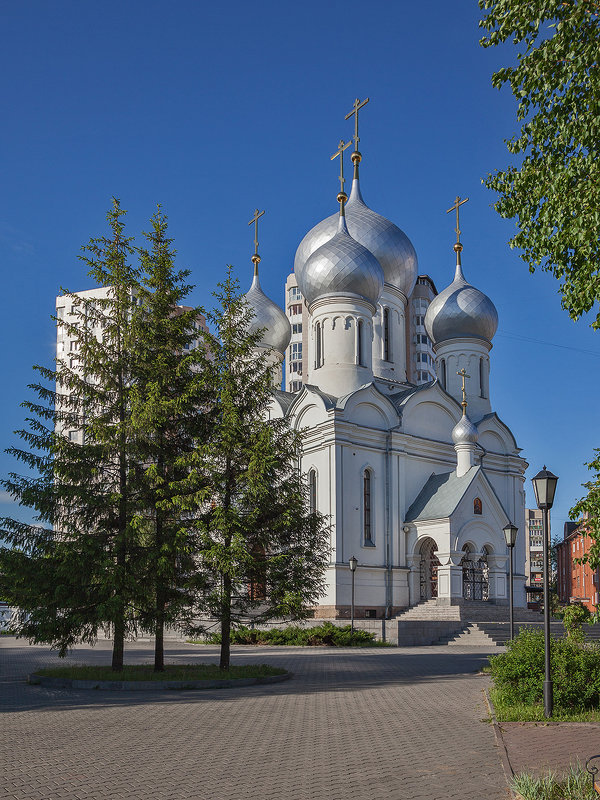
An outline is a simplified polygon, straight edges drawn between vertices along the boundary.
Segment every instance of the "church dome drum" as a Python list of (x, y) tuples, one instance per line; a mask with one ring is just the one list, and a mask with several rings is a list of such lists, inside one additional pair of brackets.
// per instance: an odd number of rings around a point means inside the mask
[[(359, 182), (356, 177), (353, 182), (352, 191), (345, 210), (347, 227), (351, 237), (368, 250), (377, 258), (383, 271), (385, 283), (403, 292), (407, 298), (411, 293), (417, 280), (418, 266), (416, 253), (412, 244), (406, 235), (392, 222), (373, 211), (365, 204), (360, 191)], [(294, 270), (299, 282), (310, 257), (316, 250), (333, 237), (336, 231), (338, 215), (334, 214), (320, 222), (305, 235), (297, 250), (294, 263)]]
[(498, 326), (498, 315), (494, 304), (485, 294), (468, 283), (464, 277), (460, 264), (458, 264), (453, 282), (433, 299), (426, 313), (425, 326), (427, 333), (436, 344), (450, 339), (461, 338), (475, 338), (490, 342), (495, 334)]
[(384, 280), (383, 270), (378, 260), (369, 249), (359, 244), (349, 233), (343, 216), (338, 218), (336, 233), (314, 250), (303, 265), (302, 269), (296, 272), (296, 278), (301, 291), (309, 305), (319, 297), (348, 294), (363, 298), (375, 306), (381, 294)]
[(253, 333), (261, 329), (265, 329), (258, 346), (274, 350), (284, 355), (291, 339), (291, 329), (290, 324), (285, 314), (278, 305), (268, 298), (261, 289), (258, 275), (256, 271), (250, 288), (244, 298), (255, 315), (249, 326), (249, 332)]

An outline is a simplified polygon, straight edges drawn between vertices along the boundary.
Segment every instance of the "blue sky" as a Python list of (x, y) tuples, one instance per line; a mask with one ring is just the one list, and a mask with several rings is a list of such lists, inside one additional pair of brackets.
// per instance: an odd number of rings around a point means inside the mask
[[(530, 465), (527, 475), (528, 504), (534, 504), (529, 479), (545, 464), (560, 477), (552, 522), (557, 535), (590, 474), (583, 465), (600, 443), (597, 408), (600, 340), (584, 320), (574, 324), (560, 307), (555, 279), (543, 273), (530, 274), (516, 252), (506, 247), (514, 224), (500, 219), (491, 207), (495, 197), (480, 184), (483, 175), (510, 162), (503, 140), (516, 133), (515, 104), (509, 92), (491, 89), (491, 71), (515, 58), (512, 47), (481, 49), (476, 0), (431, 0), (421, 3), (395, 2), (240, 2), (97, 0), (28, 0), (4, 5), (0, 53), (4, 123), (1, 127), (0, 258), (5, 296), (2, 326), (6, 377), (0, 399), (0, 444), (3, 448), (17, 441), (11, 432), (22, 424), (32, 363), (52, 363), (55, 331), (50, 316), (61, 286), (74, 291), (92, 286), (78, 257), (82, 244), (106, 231), (105, 215), (114, 194), (128, 211), (129, 233), (140, 234), (159, 201), (168, 215), (180, 265), (191, 268), (195, 302), (208, 304), (227, 263), (233, 263), (244, 290), (250, 283), (253, 230), (247, 223), (256, 207), (267, 209), (260, 228), (261, 283), (271, 297), (283, 304), (283, 285), (300, 239), (313, 224), (336, 209), (338, 165), (329, 159), (340, 138), (349, 139), (353, 127), (343, 119), (356, 97), (372, 99), (361, 117), (361, 182), (366, 203), (393, 220), (409, 235), (418, 253), (420, 270), (431, 275), (440, 291), (453, 279), (454, 217), (445, 213), (457, 194), (471, 198), (461, 216), (464, 270), (468, 279), (492, 297), (501, 319), (491, 356), (492, 405), (514, 432)], [(0, 475), (14, 468), (14, 460), (1, 454)], [(0, 513), (15, 513), (15, 507), (3, 501)]]

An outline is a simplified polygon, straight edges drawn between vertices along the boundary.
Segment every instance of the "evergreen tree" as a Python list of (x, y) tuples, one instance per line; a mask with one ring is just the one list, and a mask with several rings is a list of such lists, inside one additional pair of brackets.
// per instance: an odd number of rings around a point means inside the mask
[(201, 308), (181, 307), (192, 288), (185, 283), (190, 271), (175, 269), (172, 242), (167, 236), (167, 219), (159, 208), (152, 219), (150, 232), (145, 234), (149, 247), (140, 249), (141, 282), (138, 291), (138, 306), (133, 325), (135, 348), (135, 382), (132, 388), (132, 426), (140, 449), (139, 454), (143, 467), (144, 496), (138, 518), (139, 530), (144, 533), (147, 556), (144, 560), (146, 571), (145, 584), (153, 587), (153, 603), (145, 615), (149, 625), (153, 625), (155, 637), (155, 671), (164, 670), (164, 629), (166, 623), (181, 622), (192, 605), (187, 585), (194, 569), (186, 520), (172, 498), (185, 474), (185, 456), (190, 454), (194, 441), (203, 438), (208, 415), (203, 398), (203, 375), (199, 367), (197, 346), (204, 347), (200, 326)]
[(186, 482), (188, 492), (176, 500), (189, 516), (193, 536), (199, 586), (197, 611), (221, 621), (221, 669), (229, 669), (231, 625), (250, 616), (257, 622), (276, 617), (301, 618), (322, 593), (324, 569), (328, 561), (328, 531), (321, 516), (308, 510), (307, 489), (299, 471), (300, 433), (291, 430), (286, 419), (269, 419), (268, 408), (273, 392), (273, 373), (265, 357), (256, 355), (255, 349), (262, 332), (248, 333), (252, 315), (244, 300), (236, 294), (237, 286), (230, 269), (217, 297), (219, 305), (210, 318), (218, 334), (211, 338), (201, 366), (210, 396), (211, 421), (188, 460), (191, 472)]
[(137, 627), (137, 609), (144, 604), (146, 588), (135, 571), (143, 552), (136, 523), (140, 499), (140, 474), (137, 445), (131, 435), (132, 333), (138, 273), (129, 263), (134, 251), (131, 240), (124, 235), (123, 210), (116, 199), (107, 216), (111, 236), (90, 240), (82, 257), (98, 286), (107, 287), (104, 298), (67, 294), (72, 304), (72, 314), (56, 321), (63, 335), (71, 344), (69, 356), (58, 356), (55, 369), (36, 367), (43, 381), (31, 387), (39, 399), (23, 403), (30, 413), (28, 429), (17, 432), (26, 446), (8, 451), (34, 472), (34, 476), (13, 473), (0, 483), (21, 504), (36, 510), (37, 520), (30, 525), (6, 517), (0, 521), (1, 534), (13, 547), (2, 551), (3, 592), (9, 601), (22, 609), (18, 632), (36, 642), (49, 642), (63, 654), (77, 641), (94, 642), (100, 628), (111, 625), (114, 637), (112, 668), (122, 670), (125, 635)]

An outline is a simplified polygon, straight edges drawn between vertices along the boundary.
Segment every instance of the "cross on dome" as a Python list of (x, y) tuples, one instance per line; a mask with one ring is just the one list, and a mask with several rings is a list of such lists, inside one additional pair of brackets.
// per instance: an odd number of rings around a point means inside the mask
[(462, 370), (457, 372), (456, 374), (462, 378), (462, 389), (461, 387), (462, 395), (462, 402), (461, 404), (463, 408), (463, 414), (466, 413), (467, 402), (466, 399), (466, 390), (465, 379), (472, 377), (467, 374), (463, 366)]
[(347, 196), (344, 190), (345, 181), (343, 167), (343, 152), (349, 147), (351, 143), (349, 140), (346, 144), (342, 138), (339, 143), (337, 151), (330, 158), (332, 161), (339, 156), (340, 160), (340, 173), (339, 177), (340, 183), (340, 191), (337, 198), (341, 206), (340, 210), (343, 214), (343, 204), (347, 200)]
[(261, 260), (258, 254), (258, 222), (259, 218), (265, 214), (265, 209), (261, 212), (256, 208), (253, 218), (249, 221), (248, 225), (252, 225), (254, 222), (255, 228), (255, 234), (254, 238), (255, 250), (254, 254), (251, 259), (254, 265), (255, 275), (258, 271), (258, 264)]
[(350, 119), (354, 114), (355, 120), (355, 132), (352, 138), (354, 141), (354, 151), (351, 156), (354, 167), (354, 178), (358, 180), (358, 166), (361, 160), (361, 155), (358, 149), (358, 144), (360, 140), (358, 133), (359, 110), (363, 108), (369, 101), (368, 96), (362, 103), (357, 97), (355, 100), (353, 106), (353, 110), (345, 116), (345, 120)]

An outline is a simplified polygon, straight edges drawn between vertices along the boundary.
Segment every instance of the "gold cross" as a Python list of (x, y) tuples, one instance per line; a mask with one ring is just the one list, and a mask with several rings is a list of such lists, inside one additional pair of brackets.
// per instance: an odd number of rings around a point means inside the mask
[(465, 378), (470, 378), (471, 376), (467, 374), (465, 369), (464, 368), (456, 373), (462, 378), (462, 405), (464, 410), (467, 405), (466, 398)]
[(338, 146), (337, 152), (332, 155), (330, 160), (334, 160), (338, 155), (340, 158), (340, 173), (339, 177), (340, 183), (340, 192), (343, 193), (345, 180), (343, 170), (343, 152), (350, 146), (351, 142), (346, 143), (341, 139)]
[(457, 244), (460, 243), (460, 234), (461, 232), (459, 228), (459, 207), (463, 204), (467, 202), (470, 198), (466, 198), (461, 200), (460, 196), (457, 196), (454, 205), (445, 212), (449, 214), (452, 210), (456, 210), (456, 226), (455, 231), (457, 235)]
[(255, 251), (254, 255), (257, 256), (258, 254), (258, 219), (265, 213), (265, 209), (261, 212), (256, 208), (253, 218), (249, 221), (248, 225), (252, 225), (254, 222), (255, 228), (255, 236), (254, 240), (255, 246)]
[(369, 98), (367, 98), (362, 102), (357, 98), (356, 98), (353, 105), (353, 110), (345, 116), (345, 121), (355, 115), (355, 133), (353, 137), (355, 145), (354, 149), (358, 152), (358, 144), (360, 140), (358, 134), (358, 111), (362, 108), (369, 102)]

